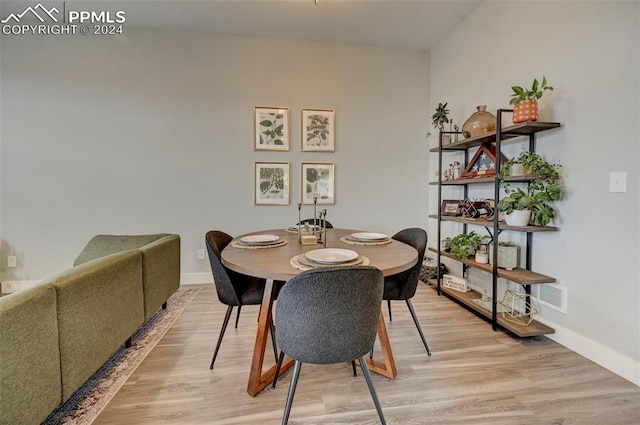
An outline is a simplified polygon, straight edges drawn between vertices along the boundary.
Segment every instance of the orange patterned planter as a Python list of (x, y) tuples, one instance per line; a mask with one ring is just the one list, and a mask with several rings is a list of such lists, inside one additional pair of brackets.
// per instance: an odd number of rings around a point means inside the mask
[(513, 115), (513, 123), (519, 123), (529, 121), (537, 121), (539, 117), (538, 110), (538, 104), (537, 100), (533, 99), (529, 99), (527, 100), (521, 101), (515, 104)]

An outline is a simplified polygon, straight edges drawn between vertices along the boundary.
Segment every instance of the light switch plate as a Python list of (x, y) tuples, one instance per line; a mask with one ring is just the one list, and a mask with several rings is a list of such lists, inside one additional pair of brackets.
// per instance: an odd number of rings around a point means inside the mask
[(626, 182), (627, 172), (610, 172), (609, 187), (609, 192), (614, 193), (623, 193), (627, 191), (626, 186)]

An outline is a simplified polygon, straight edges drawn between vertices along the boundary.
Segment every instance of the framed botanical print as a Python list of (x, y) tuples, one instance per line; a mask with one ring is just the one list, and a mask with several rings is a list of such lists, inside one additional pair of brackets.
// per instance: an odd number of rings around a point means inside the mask
[(254, 114), (254, 146), (255, 150), (266, 150), (289, 151), (289, 108), (267, 107), (255, 107)]
[(331, 152), (335, 151), (335, 110), (324, 110), (302, 109), (302, 151), (320, 151)]
[(254, 201), (256, 205), (289, 205), (289, 163), (285, 163), (255, 162), (254, 193)]
[(313, 204), (315, 197), (317, 200), (317, 204), (335, 204), (335, 168), (334, 164), (326, 163), (302, 163), (302, 204)]

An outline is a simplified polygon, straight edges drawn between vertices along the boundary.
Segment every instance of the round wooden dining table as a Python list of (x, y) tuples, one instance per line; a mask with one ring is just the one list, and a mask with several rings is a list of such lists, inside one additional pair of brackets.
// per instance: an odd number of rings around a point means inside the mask
[[(284, 284), (288, 280), (300, 273), (301, 269), (294, 267), (291, 262), (292, 258), (309, 251), (321, 248), (339, 248), (354, 251), (387, 276), (399, 273), (409, 269), (418, 261), (418, 253), (413, 247), (395, 240), (384, 243), (356, 244), (343, 238), (360, 231), (345, 229), (327, 229), (322, 242), (314, 245), (303, 245), (298, 242), (298, 234), (285, 229), (276, 229), (249, 233), (239, 236), (232, 241), (221, 253), (223, 265), (232, 270), (243, 274), (266, 279), (264, 295), (259, 315), (257, 332), (247, 390), (250, 395), (255, 396), (273, 381), (275, 374), (275, 364), (269, 369), (263, 372), (264, 359), (272, 317), (272, 308), (276, 293), (275, 286)], [(381, 312), (378, 327), (378, 337), (383, 361), (368, 358), (368, 366), (372, 371), (394, 379), (397, 375), (396, 368), (383, 317)], [(240, 239), (251, 235), (276, 235), (282, 242), (272, 247), (240, 246)], [(286, 356), (281, 369), (281, 374), (293, 365), (294, 360)]]

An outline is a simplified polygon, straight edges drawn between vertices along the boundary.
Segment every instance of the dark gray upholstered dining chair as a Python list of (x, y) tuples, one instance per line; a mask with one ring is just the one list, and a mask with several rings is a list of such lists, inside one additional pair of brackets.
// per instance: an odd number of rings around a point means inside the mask
[(407, 244), (415, 248), (418, 252), (418, 261), (412, 268), (401, 273), (385, 277), (383, 299), (387, 301), (390, 322), (392, 320), (391, 309), (391, 300), (404, 300), (406, 303), (424, 345), (427, 351), (428, 355), (432, 355), (411, 302), (411, 298), (415, 295), (427, 243), (427, 234), (422, 228), (408, 228), (398, 232), (392, 236), (393, 239)]
[[(205, 239), (215, 285), (219, 301), (228, 306), (225, 317), (209, 369), (213, 369), (220, 346), (234, 306), (238, 307), (235, 326), (237, 328), (241, 307), (245, 305), (261, 305), (265, 286), (265, 280), (241, 274), (227, 268), (221, 263), (221, 251), (234, 239), (224, 232), (212, 230), (206, 233)], [(274, 349), (274, 354), (277, 361), (277, 351), (274, 328), (272, 323), (271, 330), (272, 342)]]
[[(313, 218), (309, 218), (307, 219), (301, 220), (298, 224), (298, 225), (302, 224), (309, 223), (309, 225), (313, 225), (314, 221), (314, 219)], [(332, 224), (328, 221), (324, 221), (326, 222), (326, 228), (333, 228)], [(319, 226), (320, 224), (320, 220), (316, 218), (316, 223), (317, 221)]]
[(381, 270), (368, 266), (353, 266), (349, 267), (326, 267), (305, 271), (288, 281), (280, 291), (276, 308), (276, 335), (281, 352), (280, 359), (286, 354), (295, 360), (294, 368), (284, 412), (282, 424), (287, 424), (301, 368), (301, 363), (326, 364), (349, 362), (359, 358), (361, 367), (379, 417), (382, 424), (386, 424), (364, 356), (369, 352), (375, 342), (381, 306), (383, 286), (383, 276)]

